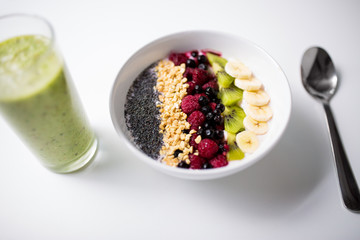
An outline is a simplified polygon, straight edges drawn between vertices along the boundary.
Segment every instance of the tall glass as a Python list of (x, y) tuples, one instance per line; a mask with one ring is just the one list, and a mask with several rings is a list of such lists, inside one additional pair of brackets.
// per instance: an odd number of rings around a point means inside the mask
[(55, 172), (64, 173), (76, 171), (89, 163), (96, 153), (97, 141), (94, 133), (90, 126), (81, 103), (61, 55), (56, 46), (54, 32), (51, 25), (44, 19), (36, 16), (21, 14), (15, 14), (0, 17), (0, 113), (23, 141), (37, 157), (45, 167)]

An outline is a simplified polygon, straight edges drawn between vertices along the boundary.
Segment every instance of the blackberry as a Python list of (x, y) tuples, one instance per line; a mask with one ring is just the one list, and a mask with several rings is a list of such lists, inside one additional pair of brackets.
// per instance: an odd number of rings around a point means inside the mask
[(202, 91), (202, 87), (199, 85), (195, 85), (194, 90), (196, 94), (203, 92)]
[(209, 101), (208, 101), (207, 97), (203, 96), (200, 96), (198, 100), (198, 101), (201, 106), (205, 106), (208, 105)]
[(184, 161), (182, 161), (178, 163), (180, 164), (177, 165), (177, 167), (182, 168), (186, 168), (187, 169), (191, 166)]
[(197, 58), (198, 62), (201, 63), (207, 63), (208, 61), (206, 56), (204, 55), (199, 55)]
[(205, 162), (202, 167), (204, 169), (210, 169), (214, 167), (210, 164), (211, 163)]
[(195, 68), (196, 66), (196, 62), (192, 59), (187, 59), (186, 64), (187, 67), (191, 68)]
[(207, 70), (207, 65), (206, 65), (202, 63), (201, 62), (198, 66), (199, 69)]
[(178, 149), (176, 151), (175, 149), (174, 156), (175, 158), (178, 157), (179, 154), (184, 152)]
[(201, 111), (205, 114), (206, 114), (212, 111), (211, 107), (208, 105), (204, 106), (201, 108)]
[(217, 104), (216, 109), (218, 109), (222, 112), (224, 112), (225, 108), (225, 107), (222, 103), (218, 103), (220, 104)]

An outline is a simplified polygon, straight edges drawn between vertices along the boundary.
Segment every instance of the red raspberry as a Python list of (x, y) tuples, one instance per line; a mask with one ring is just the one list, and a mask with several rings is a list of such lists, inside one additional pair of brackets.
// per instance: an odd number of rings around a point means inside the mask
[(199, 156), (192, 154), (189, 155), (190, 165), (190, 169), (201, 169), (204, 163), (205, 163), (205, 159)]
[(205, 115), (200, 111), (196, 110), (187, 117), (187, 121), (191, 124), (191, 129), (193, 129), (197, 130), (205, 121)]
[(195, 140), (198, 136), (198, 135), (197, 133), (193, 133), (190, 139), (189, 144), (189, 145), (193, 147), (195, 151), (198, 147), (198, 145), (195, 141)]
[(216, 153), (217, 153), (219, 148), (217, 143), (215, 141), (208, 139), (203, 139), (198, 145), (199, 156), (209, 159), (213, 158)]
[(215, 168), (223, 167), (229, 164), (228, 163), (228, 162), (225, 156), (221, 154), (218, 155), (210, 160), (209, 161), (210, 164)]
[(186, 63), (187, 59), (188, 59), (184, 53), (178, 53), (172, 52), (171, 54), (170, 52), (169, 59), (170, 61), (175, 62), (173, 63), (177, 66), (183, 64), (181, 63)]
[(182, 100), (181, 104), (181, 108), (183, 112), (189, 115), (190, 114), (194, 111), (200, 109), (201, 106), (200, 105), (197, 100), (195, 96), (191, 95), (186, 95)]
[(193, 74), (195, 69), (194, 68), (190, 68), (188, 66), (185, 70), (184, 75), (183, 73), (183, 77), (186, 77), (188, 81), (192, 81), (193, 77)]
[(196, 68), (193, 70), (192, 79), (196, 84), (201, 85), (205, 84), (209, 79), (209, 77), (207, 71), (202, 69)]
[(196, 84), (192, 81), (188, 81), (187, 83), (189, 86), (187, 90), (187, 94), (190, 95), (193, 93), (194, 89)]
[(203, 88), (204, 92), (206, 88), (209, 87), (214, 88), (212, 89), (218, 90), (219, 88), (216, 80), (212, 80), (206, 83), (202, 86), (202, 90)]
[(217, 104), (214, 102), (212, 102), (209, 104), (213, 111), (216, 109)]

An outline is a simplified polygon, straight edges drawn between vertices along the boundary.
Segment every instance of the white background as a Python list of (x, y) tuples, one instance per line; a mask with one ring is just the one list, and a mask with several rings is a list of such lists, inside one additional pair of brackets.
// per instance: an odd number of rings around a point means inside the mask
[[(146, 1), (78, 1), (72, 0), (52, 1), (0, 0), (0, 14), (19, 12), (34, 13), (44, 16), (52, 23), (56, 31), (58, 43), (64, 55), (87, 113), (100, 141), (100, 151), (94, 163), (88, 168), (78, 173), (62, 175), (53, 173), (43, 168), (24, 146), (4, 121), (0, 117), (0, 239), (342, 239), (353, 240), (360, 239), (360, 215), (349, 212), (342, 204), (322, 106), (304, 91), (300, 77), (300, 63), (303, 52), (310, 46), (319, 45), (325, 48), (331, 55), (339, 72), (341, 85), (331, 104), (355, 176), (360, 180), (360, 152), (359, 147), (360, 119), (360, 1), (234, 1), (162, 1), (158, 0)], [(148, 42), (170, 33), (192, 29), (220, 30), (244, 37), (260, 45), (280, 64), (288, 78), (293, 95), (293, 110), (288, 128), (280, 142), (267, 157), (253, 166), (237, 174), (222, 179), (207, 181), (191, 181), (174, 178), (156, 171), (135, 158), (115, 132), (110, 119), (108, 103), (112, 84), (120, 68), (133, 53)]]

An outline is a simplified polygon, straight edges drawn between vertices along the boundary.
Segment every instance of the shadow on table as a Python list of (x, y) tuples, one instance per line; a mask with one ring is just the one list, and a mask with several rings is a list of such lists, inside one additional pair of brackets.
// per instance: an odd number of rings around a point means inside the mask
[[(222, 192), (226, 197), (225, 201), (233, 208), (237, 206), (243, 211), (249, 211), (263, 215), (273, 215), (290, 212), (294, 210), (305, 201), (309, 194), (313, 191), (329, 169), (332, 163), (330, 153), (318, 151), (325, 148), (320, 145), (328, 143), (319, 132), (315, 125), (307, 118), (307, 114), (296, 109), (294, 109), (287, 129), (277, 146), (263, 159), (248, 169), (238, 174), (222, 179), (216, 181), (212, 181), (211, 185), (215, 185), (216, 188), (223, 189)], [(247, 206), (238, 206), (245, 202)]]
[[(184, 180), (165, 175), (154, 170), (139, 160), (132, 154), (112, 128), (97, 129), (100, 142), (100, 149), (96, 160), (86, 169), (74, 175), (78, 180), (87, 181), (112, 187), (117, 190), (124, 188), (129, 189), (133, 192), (141, 193), (151, 198), (158, 198), (153, 194), (159, 191), (163, 194), (179, 194), (175, 191), (183, 191), (184, 202), (191, 202), (194, 198), (209, 201), (214, 201), (213, 205), (219, 207), (219, 199), (225, 203), (220, 205), (226, 211), (251, 212), (251, 215), (267, 216), (274, 216), (288, 213), (297, 209), (306, 199), (325, 175), (331, 165), (331, 158), (328, 152), (321, 152), (317, 149), (325, 149), (320, 144), (328, 144), (313, 123), (307, 118), (307, 114), (294, 107), (288, 127), (282, 138), (276, 146), (265, 158), (249, 168), (239, 173), (225, 178), (206, 181), (196, 181)], [(78, 179), (79, 174), (82, 178)], [(215, 193), (217, 197), (213, 198)]]

